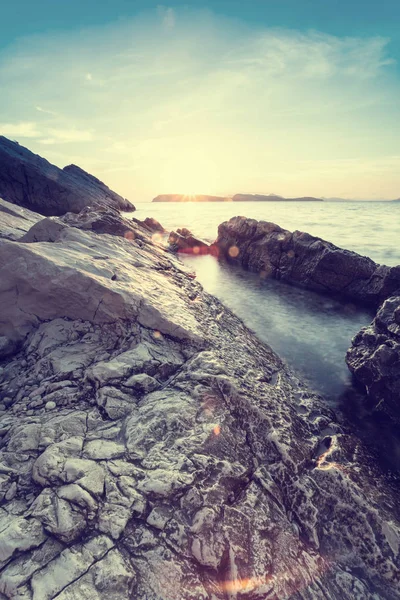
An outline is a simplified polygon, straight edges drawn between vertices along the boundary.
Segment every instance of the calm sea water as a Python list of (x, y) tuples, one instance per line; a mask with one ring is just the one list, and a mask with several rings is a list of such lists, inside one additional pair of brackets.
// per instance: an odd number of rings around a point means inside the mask
[[(346, 416), (365, 438), (384, 438), (385, 452), (391, 466), (400, 470), (400, 437), (385, 420), (377, 424), (376, 418), (361, 412), (362, 401), (352, 392), (351, 378), (345, 362), (345, 355), (354, 335), (372, 320), (373, 314), (350, 303), (343, 303), (322, 295), (290, 286), (274, 280), (261, 280), (259, 276), (216, 260), (210, 256), (201, 257), (183, 256), (183, 261), (191, 267), (206, 290), (216, 296), (239, 316), (264, 342), (268, 344), (316, 391), (323, 395), (333, 408)], [(377, 262), (389, 265), (400, 265), (400, 203), (289, 203), (269, 202), (265, 203), (220, 203), (210, 204), (149, 203), (138, 204), (135, 216), (140, 219), (150, 216), (155, 217), (169, 231), (183, 226), (187, 227), (196, 235), (208, 241), (216, 240), (218, 224), (234, 216), (240, 215), (274, 222), (290, 230), (302, 230), (369, 257)]]
[(246, 203), (143, 203), (137, 205), (137, 217), (146, 216), (153, 216), (161, 222), (166, 229), (187, 226), (197, 235), (213, 242), (217, 235), (217, 228), (220, 223), (234, 216), (241, 215), (259, 220), (271, 221), (289, 230), (302, 230), (332, 242), (337, 245), (370, 257), (377, 262), (389, 265), (400, 264), (400, 203), (362, 202), (337, 203), (333, 202), (287, 202), (250, 202)]

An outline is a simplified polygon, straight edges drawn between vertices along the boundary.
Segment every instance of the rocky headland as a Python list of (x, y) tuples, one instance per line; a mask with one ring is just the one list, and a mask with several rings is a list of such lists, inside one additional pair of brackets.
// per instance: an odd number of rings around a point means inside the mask
[(68, 212), (79, 212), (87, 206), (108, 206), (124, 210), (135, 210), (134, 205), (110, 189), (98, 179), (74, 164), (61, 169), (17, 143), (0, 135), (0, 197), (9, 202), (46, 216), (62, 215)]
[(397, 493), (357, 437), (341, 426), (321, 398), (305, 387), (271, 349), (261, 343), (232, 312), (205, 291), (162, 241), (158, 222), (124, 218), (116, 209), (103, 205), (49, 219), (3, 202), (0, 223), (0, 600), (249, 600), (262, 599), (333, 600), (396, 599), (400, 593), (400, 507)]

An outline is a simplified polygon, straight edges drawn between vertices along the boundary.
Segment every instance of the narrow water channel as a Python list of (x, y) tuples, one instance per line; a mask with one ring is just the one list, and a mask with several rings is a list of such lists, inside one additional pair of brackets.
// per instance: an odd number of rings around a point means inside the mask
[(329, 407), (333, 409), (342, 423), (349, 426), (370, 448), (386, 471), (392, 472), (393, 478), (400, 474), (400, 434), (385, 416), (365, 410), (363, 392), (354, 388), (350, 373), (345, 362), (345, 356), (353, 336), (373, 319), (374, 313), (350, 303), (342, 302), (314, 292), (291, 286), (279, 281), (261, 278), (258, 274), (248, 272), (239, 267), (218, 261), (212, 256), (197, 257), (180, 255), (184, 262), (196, 273), (197, 279), (207, 291), (217, 297), (246, 323), (263, 342), (271, 346), (303, 380), (315, 391), (323, 396)]

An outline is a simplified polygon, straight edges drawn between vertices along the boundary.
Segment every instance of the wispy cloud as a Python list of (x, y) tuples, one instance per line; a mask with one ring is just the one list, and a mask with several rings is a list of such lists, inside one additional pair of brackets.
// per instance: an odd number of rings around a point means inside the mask
[(46, 109), (40, 106), (35, 106), (35, 109), (39, 112), (55, 116), (57, 116), (57, 113), (48, 109)]
[[(386, 194), (400, 186), (400, 174), (386, 168), (386, 157), (396, 156), (398, 139), (395, 123), (400, 122), (399, 85), (396, 69), (388, 51), (388, 40), (380, 38), (339, 38), (319, 32), (301, 32), (244, 26), (206, 12), (160, 6), (156, 11), (106, 27), (22, 40), (0, 57), (0, 107), (7, 136), (29, 137), (38, 152), (47, 144), (46, 156), (59, 162), (82, 161), (82, 166), (93, 171), (128, 196), (134, 191), (147, 198), (160, 192), (194, 190), (218, 194), (233, 190), (267, 192), (274, 189), (283, 194), (334, 195), (355, 189), (348, 164), (356, 164), (358, 196), (366, 193), (367, 185), (379, 191), (386, 176)], [(377, 167), (367, 179), (361, 175), (374, 161)]]

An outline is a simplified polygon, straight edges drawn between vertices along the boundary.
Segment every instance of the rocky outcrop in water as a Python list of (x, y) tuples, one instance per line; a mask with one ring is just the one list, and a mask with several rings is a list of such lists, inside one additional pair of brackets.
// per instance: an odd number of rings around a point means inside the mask
[(365, 387), (371, 406), (385, 412), (392, 418), (400, 423), (400, 296), (388, 298), (379, 309), (375, 318), (369, 327), (364, 328), (356, 335), (348, 352), (346, 359), (350, 370), (358, 381)]
[(357, 439), (340, 428), (331, 412), (290, 373), (278, 357), (263, 344), (235, 316), (189, 277), (185, 268), (140, 225), (132, 221), (129, 235), (117, 236), (127, 225), (114, 214), (85, 211), (81, 216), (41, 220), (27, 236), (27, 242), (0, 240), (0, 345), (14, 344), (14, 349), (0, 363), (0, 598), (10, 600), (172, 600), (212, 600), (270, 598), (358, 600), (399, 597), (400, 591), (400, 510), (398, 499)]
[(218, 237), (214, 245), (219, 254), (231, 261), (235, 261), (251, 271), (259, 273), (263, 277), (271, 277), (310, 289), (341, 296), (353, 301), (378, 307), (383, 300), (400, 290), (400, 267), (389, 267), (377, 264), (369, 258), (362, 256), (300, 231), (290, 232), (272, 223), (239, 217), (235, 217), (221, 224), (218, 229)]
[(0, 136), (0, 196), (9, 202), (47, 216), (54, 215), (62, 215), (67, 212), (79, 212), (85, 207), (89, 205), (95, 206), (104, 205), (124, 210), (135, 210), (133, 204), (108, 188), (103, 182), (73, 164), (64, 168), (60, 169), (17, 143)]
[(168, 242), (172, 251), (180, 253), (198, 255), (208, 255), (210, 246), (206, 242), (196, 237), (186, 228), (178, 228), (177, 231), (174, 231), (169, 234)]

